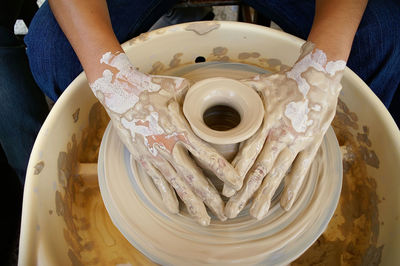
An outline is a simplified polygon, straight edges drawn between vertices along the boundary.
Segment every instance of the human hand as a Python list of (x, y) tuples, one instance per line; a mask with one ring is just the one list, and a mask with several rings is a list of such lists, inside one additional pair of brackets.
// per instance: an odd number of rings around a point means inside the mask
[[(250, 80), (242, 81), (257, 90), (262, 96), (265, 107), (265, 115), (263, 123), (259, 131), (244, 143), (232, 163), (244, 181), (243, 187), (234, 195), (235, 191), (225, 184), (223, 194), (227, 196), (232, 196), (226, 205), (225, 212), (228, 218), (234, 218), (245, 206), (249, 199), (254, 198), (249, 213), (257, 219), (262, 219), (268, 212), (272, 197), (285, 176), (285, 187), (282, 193), (280, 203), (285, 210), (289, 210), (293, 204), (309, 168), (327, 130), (335, 114), (338, 96), (341, 89), (340, 82), (346, 62), (342, 60), (327, 62), (327, 58), (324, 52), (314, 48), (313, 43), (307, 42), (302, 46), (302, 53), (299, 59), (292, 68), (282, 73), (270, 75), (259, 75)], [(286, 173), (291, 166), (290, 173)]]
[(190, 84), (186, 79), (180, 78), (148, 75), (140, 72), (134, 68), (124, 53), (105, 53), (100, 62), (106, 66), (103, 76), (94, 81), (90, 85), (94, 93), (106, 109), (123, 143), (152, 179), (169, 211), (173, 213), (179, 213), (179, 204), (175, 194), (175, 191), (186, 206), (189, 212), (201, 225), (208, 225), (210, 221), (205, 205), (221, 220), (225, 220), (224, 209), (224, 204), (218, 192), (209, 180), (205, 178), (201, 170), (189, 155), (188, 151), (219, 178), (237, 190), (242, 184), (234, 168), (216, 151), (195, 135), (181, 112), (180, 104)]

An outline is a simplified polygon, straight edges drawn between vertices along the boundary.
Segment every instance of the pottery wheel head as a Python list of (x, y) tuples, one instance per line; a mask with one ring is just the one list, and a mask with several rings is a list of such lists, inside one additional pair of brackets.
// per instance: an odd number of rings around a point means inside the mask
[[(181, 214), (172, 214), (166, 209), (158, 192), (151, 180), (132, 158), (127, 150), (120, 141), (114, 128), (109, 125), (103, 137), (99, 155), (98, 168), (99, 183), (102, 197), (106, 207), (114, 223), (130, 243), (151, 259), (160, 264), (180, 264), (190, 261), (197, 264), (216, 262), (222, 264), (237, 261), (247, 264), (286, 264), (306, 250), (322, 233), (333, 214), (339, 198), (342, 179), (342, 167), (339, 147), (333, 130), (329, 129), (299, 194), (298, 198), (289, 213), (280, 208), (278, 196), (273, 200), (268, 216), (260, 221), (250, 218), (247, 207), (234, 219), (223, 222), (213, 218), (209, 227), (201, 226), (187, 214), (182, 203)], [(173, 73), (165, 74), (185, 77), (195, 81), (215, 77), (216, 73), (220, 76), (225, 72), (227, 78), (247, 78), (264, 71), (247, 65), (227, 63), (205, 63), (178, 69)], [(205, 105), (201, 108), (205, 111), (211, 106)], [(186, 108), (186, 114), (191, 110)], [(153, 234), (156, 227), (157, 233)]]

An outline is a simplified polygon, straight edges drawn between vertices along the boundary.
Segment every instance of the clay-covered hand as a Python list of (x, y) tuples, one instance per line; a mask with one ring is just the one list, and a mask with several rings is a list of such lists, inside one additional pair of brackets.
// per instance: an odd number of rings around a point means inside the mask
[(175, 213), (179, 213), (179, 205), (175, 191), (186, 206), (190, 214), (197, 219), (200, 224), (208, 225), (210, 221), (205, 205), (221, 220), (225, 220), (223, 201), (214, 186), (204, 176), (201, 169), (195, 164), (188, 151), (225, 183), (237, 189), (242, 185), (234, 168), (219, 154), (194, 134), (184, 117), (180, 107), (180, 102), (189, 86), (189, 82), (181, 78), (148, 75), (140, 72), (134, 68), (125, 54), (121, 53), (115, 54), (107, 53), (102, 56), (101, 62), (106, 68), (102, 76), (90, 85), (94, 93), (106, 109), (121, 139), (133, 156), (141, 165), (152, 179), (169, 211)]
[(285, 183), (280, 202), (283, 209), (289, 210), (293, 204), (309, 168), (327, 130), (334, 117), (339, 93), (341, 89), (340, 81), (346, 64), (343, 60), (327, 62), (327, 58), (324, 52), (315, 48), (312, 43), (308, 42), (303, 45), (301, 56), (292, 68), (282, 73), (257, 76), (252, 79), (242, 81), (257, 90), (263, 98), (265, 109), (265, 116), (261, 127), (258, 132), (244, 143), (232, 163), (244, 181), (243, 187), (234, 195), (235, 191), (225, 184), (223, 194), (231, 197), (225, 208), (225, 214), (230, 218), (236, 217), (251, 198), (253, 199), (249, 214), (258, 219), (262, 219), (268, 212), (273, 196), (285, 176)]

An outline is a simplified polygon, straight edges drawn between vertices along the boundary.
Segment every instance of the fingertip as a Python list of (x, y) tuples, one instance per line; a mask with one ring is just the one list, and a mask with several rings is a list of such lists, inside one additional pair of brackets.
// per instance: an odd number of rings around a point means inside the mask
[(237, 191), (228, 185), (226, 183), (223, 187), (223, 189), (222, 194), (226, 197), (232, 197), (236, 192)]
[(198, 220), (199, 224), (203, 226), (208, 226), (210, 224), (210, 220), (211, 220), (209, 216), (205, 217), (199, 217)]
[(220, 197), (218, 201), (217, 199), (217, 204), (212, 205), (208, 204), (207, 204), (209, 208), (219, 220), (224, 221), (228, 220), (227, 219), (224, 212), (224, 206), (225, 206), (221, 198)]
[(238, 204), (236, 204), (230, 200), (226, 205), (225, 208), (225, 214), (229, 219), (233, 219), (233, 218), (237, 217), (237, 216), (240, 211), (237, 205)]
[[(218, 174), (218, 169), (213, 169), (214, 174), (216, 174), (218, 178), (222, 180), (233, 190), (234, 190), (233, 194), (231, 196), (242, 187), (243, 183), (243, 181), (240, 177), (236, 170), (228, 163), (228, 166), (225, 166), (221, 173)], [(223, 195), (226, 196), (224, 193), (223, 191)]]
[(270, 206), (270, 202), (268, 201), (265, 203), (261, 205), (263, 206), (261, 206), (255, 202), (251, 207), (249, 212), (252, 217), (257, 219), (258, 220), (262, 220), (268, 214)]
[(167, 208), (170, 213), (174, 214), (178, 214), (179, 212), (179, 203), (177, 204), (167, 204)]
[(226, 210), (225, 213), (226, 216), (230, 219), (236, 218), (238, 214), (238, 212), (231, 210)]
[(281, 207), (286, 211), (289, 211), (291, 208), (294, 202), (294, 195), (293, 191), (284, 191), (284, 193), (282, 195), (280, 202)]
[(218, 216), (218, 219), (221, 221), (226, 221), (227, 219), (227, 218), (222, 212), (220, 216)]

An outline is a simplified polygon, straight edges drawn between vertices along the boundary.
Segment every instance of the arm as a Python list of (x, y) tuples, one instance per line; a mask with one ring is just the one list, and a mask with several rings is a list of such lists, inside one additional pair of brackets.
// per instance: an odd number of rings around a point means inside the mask
[(113, 31), (108, 11), (107, 5), (105, 0), (49, 0), (49, 4), (56, 19), (78, 57), (86, 73), (89, 83), (93, 82), (100, 77), (101, 77), (106, 65), (100, 64), (100, 60), (107, 51), (113, 54), (123, 51)]
[(353, 40), (367, 4), (367, 0), (338, 0), (334, 1), (330, 0), (317, 0), (314, 21), (308, 40), (314, 43), (317, 48), (325, 52), (328, 58), (328, 61), (339, 60), (347, 61), (352, 45)]
[(189, 155), (188, 151), (197, 158), (222, 180), (239, 189), (241, 184), (234, 168), (219, 154), (195, 135), (183, 115), (180, 107), (176, 99), (176, 95), (183, 95), (190, 83), (182, 78), (173, 77), (153, 76), (142, 73), (135, 69), (123, 51), (113, 31), (107, 7), (105, 0), (50, 0), (50, 5), (56, 18), (78, 57), (86, 73), (91, 89), (106, 109), (119, 136), (136, 161), (140, 163), (143, 168), (152, 179), (168, 209), (174, 213), (179, 212), (179, 205), (176, 194), (180, 197), (187, 207), (189, 213), (197, 219), (200, 224), (208, 225), (210, 221), (205, 205), (221, 220), (226, 220), (223, 210), (224, 204), (215, 187), (211, 185)]
[[(315, 20), (307, 42), (303, 45), (300, 57), (293, 67), (285, 72), (267, 76), (259, 76), (251, 80), (242, 81), (261, 92), (263, 96), (266, 111), (263, 124), (259, 131), (249, 139), (242, 146), (232, 163), (244, 181), (242, 189), (232, 196), (226, 206), (225, 211), (228, 218), (233, 218), (245, 207), (248, 200), (253, 198), (250, 214), (260, 220), (267, 215), (271, 200), (282, 179), (285, 178), (285, 187), (281, 197), (281, 207), (288, 211), (293, 204), (309, 168), (328, 129), (336, 111), (336, 106), (341, 87), (340, 81), (350, 52), (355, 33), (361, 20), (366, 4), (366, 0), (322, 0), (317, 2)], [(235, 191), (225, 184), (223, 192), (225, 196), (231, 196)], [(263, 147), (260, 152), (256, 152), (258, 147)], [(291, 172), (286, 173), (291, 166)]]

